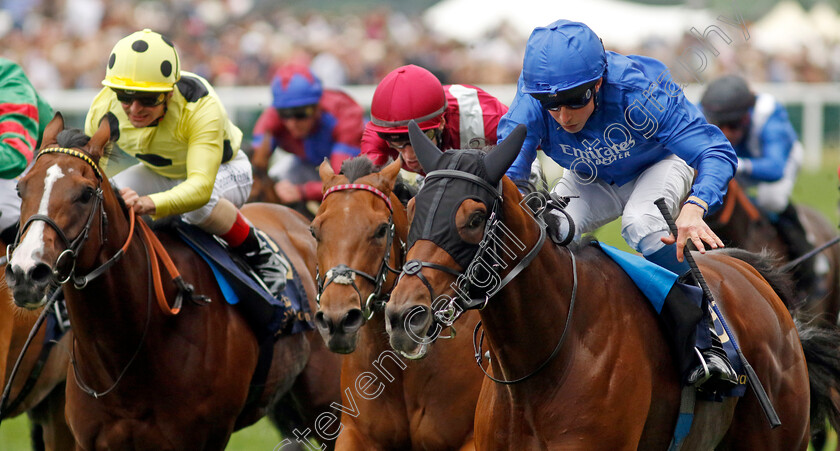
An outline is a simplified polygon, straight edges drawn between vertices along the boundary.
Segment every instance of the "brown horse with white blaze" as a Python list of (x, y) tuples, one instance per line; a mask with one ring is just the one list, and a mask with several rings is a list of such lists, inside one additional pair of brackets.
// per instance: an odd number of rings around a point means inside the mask
[[(519, 127), (502, 143), (488, 153), (465, 150), (441, 152), (413, 125), (409, 126), (413, 146), (428, 176), (415, 201), (415, 212), (410, 229), (408, 262), (385, 310), (393, 347), (411, 353), (419, 346), (411, 337), (422, 334), (439, 316), (432, 311), (431, 300), (444, 295), (469, 305), (476, 298), (490, 351), (492, 375), (500, 381), (484, 383), (474, 419), (477, 449), (667, 449), (674, 432), (679, 410), (681, 388), (672, 355), (653, 310), (630, 278), (597, 247), (559, 248), (545, 242), (542, 225), (521, 205), (522, 195), (504, 173), (518, 153), (525, 136), (524, 126)], [(691, 432), (683, 443), (683, 449), (806, 449), (809, 438), (809, 400), (819, 394), (824, 401), (833, 387), (813, 387), (809, 394), (809, 375), (797, 327), (777, 293), (754, 267), (723, 252), (711, 252), (696, 258), (744, 354), (756, 370), (781, 418), (782, 426), (771, 430), (753, 393), (719, 402), (698, 401)], [(495, 266), (487, 249), (495, 249)]]
[[(468, 333), (454, 334), (453, 339), (443, 340), (426, 354), (405, 356), (413, 360), (404, 361), (389, 347), (383, 312), (385, 303), (404, 259), (404, 245), (408, 231), (408, 219), (403, 205), (394, 193), (401, 164), (399, 159), (375, 173), (373, 163), (364, 156), (344, 162), (341, 173), (336, 175), (327, 161), (319, 168), (325, 196), (311, 227), (318, 244), (318, 264), (321, 272), (319, 309), (314, 320), (324, 340), (333, 351), (344, 354), (342, 370), (342, 387), (346, 387), (342, 404), (359, 406), (357, 415), (343, 414), (341, 418), (343, 429), (337, 440), (337, 448), (348, 450), (473, 450), (473, 418), (482, 380), (481, 372), (473, 365), (458, 365), (452, 363), (471, 359), (473, 352)], [(378, 377), (376, 397), (351, 391), (371, 376)], [(467, 328), (475, 325), (478, 314), (470, 314), (465, 321)]]
[[(109, 127), (105, 121), (91, 139), (76, 130), (65, 130), (60, 114), (46, 127), (41, 153), (19, 185), (22, 231), (5, 274), (18, 306), (39, 307), (47, 289), (54, 283), (62, 283), (75, 337), (70, 348), (75, 361), (67, 373), (67, 419), (80, 449), (146, 449), (153, 450), (223, 449), (233, 431), (254, 423), (298, 382), (311, 356), (309, 343), (303, 333), (278, 337), (272, 348), (273, 359), (261, 390), (249, 391), (260, 351), (255, 334), (235, 307), (227, 304), (207, 264), (173, 234), (159, 232), (158, 237), (184, 280), (194, 285), (193, 293), (177, 283), (154, 283), (155, 277), (166, 277), (154, 254), (150, 229), (124, 204), (97, 165), (109, 143)], [(254, 205), (242, 212), (278, 243), (300, 275), (308, 297), (313, 299), (316, 288), (309, 269), (314, 267), (314, 246), (303, 218), (279, 206)], [(192, 294), (207, 295), (212, 302), (204, 304)], [(189, 300), (178, 307), (181, 298)], [(297, 393), (302, 399), (310, 393)]]

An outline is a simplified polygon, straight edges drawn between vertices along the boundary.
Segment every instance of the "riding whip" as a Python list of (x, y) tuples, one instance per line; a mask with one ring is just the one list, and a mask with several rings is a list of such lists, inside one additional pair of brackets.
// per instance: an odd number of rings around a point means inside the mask
[[(705, 280), (690, 251), (686, 251), (683, 256), (690, 266), (691, 272), (697, 282), (698, 282), (724, 329), (729, 336), (733, 337), (732, 344), (747, 374), (748, 380), (770, 425), (771, 429), (780, 426), (781, 422), (765, 390), (753, 368), (749, 363), (738, 345), (721, 312), (715, 302), (712, 294)], [(672, 216), (671, 215), (664, 198), (659, 198), (654, 202), (669, 226), (670, 231), (677, 240), (678, 229)]]

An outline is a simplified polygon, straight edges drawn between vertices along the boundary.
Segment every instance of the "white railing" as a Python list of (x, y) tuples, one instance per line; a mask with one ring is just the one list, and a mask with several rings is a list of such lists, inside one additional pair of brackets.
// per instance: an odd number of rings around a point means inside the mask
[[(775, 96), (786, 105), (803, 107), (802, 141), (805, 149), (805, 166), (811, 168), (816, 168), (822, 163), (825, 141), (823, 133), (824, 128), (824, 106), (829, 105), (840, 105), (840, 84), (828, 84), (784, 83), (786, 84), (758, 84), (753, 87), (758, 92), (766, 92)], [(271, 99), (269, 86), (255, 87), (217, 88), (218, 93), (232, 118), (236, 118), (240, 112), (259, 111), (267, 106)], [(43, 95), (55, 109), (64, 113), (83, 116), (98, 90), (94, 89), (77, 90), (44, 91)], [(367, 110), (369, 109), (375, 85), (356, 85), (343, 88)], [(515, 85), (481, 85), (485, 90), (507, 104), (511, 102), (515, 93)], [(704, 87), (699, 85), (690, 85), (684, 90), (690, 101), (698, 101)], [(832, 129), (840, 127), (839, 123), (830, 125)], [(249, 127), (253, 124), (237, 124), (243, 127)]]

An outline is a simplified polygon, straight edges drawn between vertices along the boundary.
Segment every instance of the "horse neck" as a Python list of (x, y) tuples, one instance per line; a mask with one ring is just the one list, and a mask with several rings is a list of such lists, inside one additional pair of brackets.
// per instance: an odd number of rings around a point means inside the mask
[[(568, 313), (573, 284), (573, 279), (569, 256), (570, 252), (558, 250), (547, 238), (531, 263), (489, 300), (488, 306), (480, 312), (484, 329), (499, 365), (507, 370), (502, 377), (519, 377), (532, 370), (551, 354), (564, 329), (564, 322)], [(537, 244), (541, 229), (536, 220), (517, 203), (521, 198), (513, 184), (506, 181), (503, 210), (505, 226), (526, 246), (524, 250), (516, 252), (517, 258), (507, 260), (508, 272)]]
[[(134, 234), (123, 256), (112, 266), (82, 289), (75, 289), (69, 281), (64, 290), (67, 305), (77, 338), (82, 342), (87, 339), (104, 343), (110, 335), (120, 339), (116, 342), (134, 342), (125, 338), (140, 334), (147, 320), (148, 284), (147, 257), (139, 235), (139, 225), (135, 224)], [(75, 274), (84, 276), (104, 264), (122, 248), (129, 236), (129, 219), (109, 185), (103, 183), (103, 211), (107, 219), (104, 232), (105, 242), (100, 246), (101, 221), (92, 227), (100, 231), (90, 235), (79, 256)], [(136, 221), (143, 220), (137, 216)]]

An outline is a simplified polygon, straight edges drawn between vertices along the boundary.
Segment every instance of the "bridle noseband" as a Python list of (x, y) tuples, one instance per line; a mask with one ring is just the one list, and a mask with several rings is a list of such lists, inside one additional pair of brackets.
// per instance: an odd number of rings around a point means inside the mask
[[(334, 282), (338, 284), (351, 285), (355, 290), (359, 298), (363, 315), (367, 321), (372, 317), (375, 312), (383, 309), (390, 295), (382, 292), (383, 286), (389, 272), (399, 274), (401, 270), (392, 268), (389, 264), (393, 242), (395, 235), (395, 225), (393, 219), (393, 210), (391, 201), (387, 195), (380, 190), (370, 185), (364, 184), (351, 183), (332, 186), (324, 194), (322, 199), (326, 199), (329, 194), (339, 191), (353, 189), (361, 189), (372, 193), (383, 200), (389, 209), (389, 217), (385, 252), (377, 274), (373, 276), (363, 271), (352, 268), (344, 264), (340, 264), (327, 271), (322, 280), (319, 268), (316, 267), (316, 279), (318, 290), (316, 301), (320, 308), (320, 298), (327, 286)], [(374, 286), (374, 290), (364, 301), (360, 291), (354, 280), (354, 275), (358, 275), (367, 280)], [(404, 254), (404, 243), (400, 244)]]

